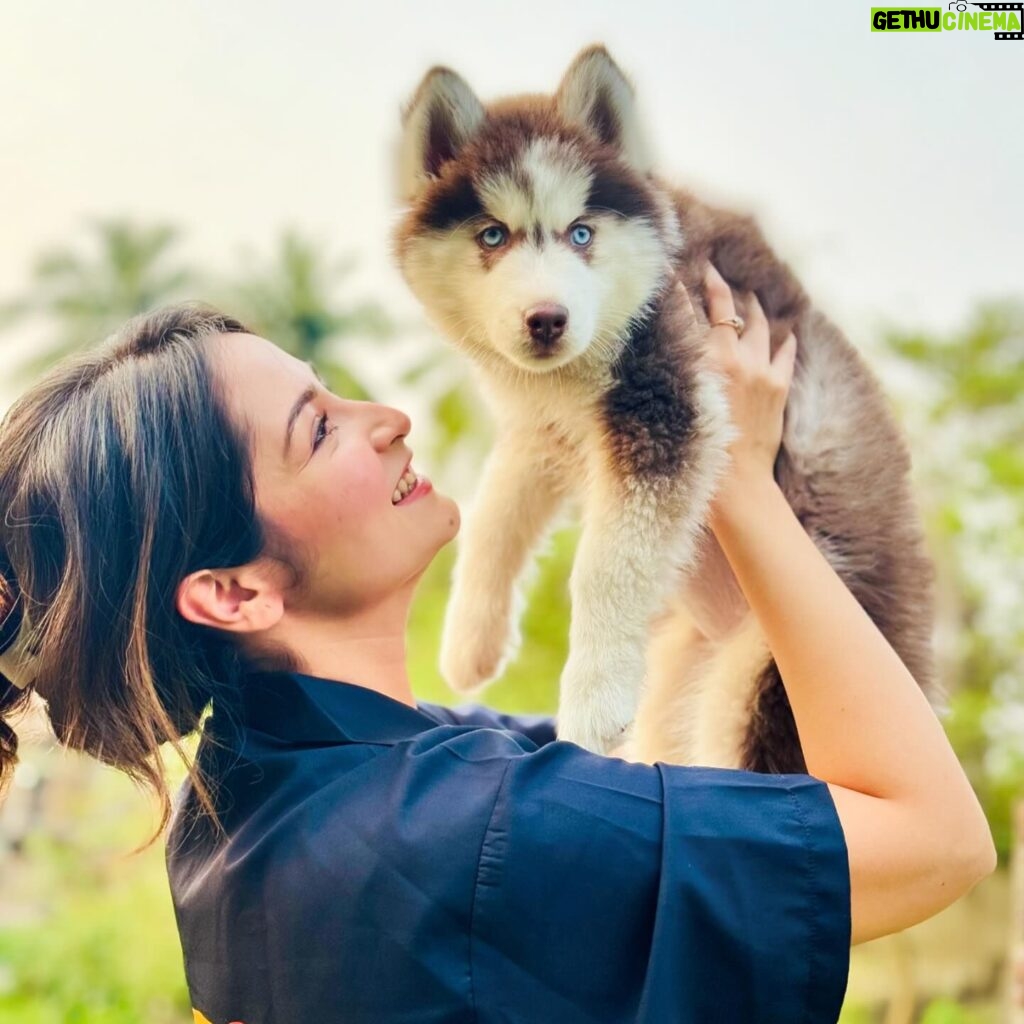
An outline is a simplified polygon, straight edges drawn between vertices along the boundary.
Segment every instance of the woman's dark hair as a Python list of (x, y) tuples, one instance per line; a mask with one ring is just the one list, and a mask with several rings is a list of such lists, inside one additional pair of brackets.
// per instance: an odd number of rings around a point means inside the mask
[[(13, 405), (0, 426), (0, 621), (9, 637), (19, 624), (33, 657), (30, 686), (22, 691), (0, 673), (0, 716), (26, 708), (33, 688), (45, 701), (57, 740), (119, 768), (154, 791), (160, 800), (161, 820), (148, 846), (162, 833), (171, 815), (171, 801), (159, 756), (161, 744), (170, 743), (186, 765), (200, 803), (219, 825), (210, 788), (181, 746), (181, 738), (195, 730), (209, 701), (227, 706), (236, 695), (245, 660), (230, 635), (186, 621), (173, 604), (179, 581), (198, 568), (230, 568), (269, 554), (290, 565), (282, 544), (257, 517), (249, 440), (243, 427), (232, 422), (213, 373), (209, 340), (218, 334), (251, 333), (238, 321), (207, 307), (179, 304), (134, 319), (102, 346), (62, 361)], [(0, 794), (17, 764), (17, 735), (0, 717)]]

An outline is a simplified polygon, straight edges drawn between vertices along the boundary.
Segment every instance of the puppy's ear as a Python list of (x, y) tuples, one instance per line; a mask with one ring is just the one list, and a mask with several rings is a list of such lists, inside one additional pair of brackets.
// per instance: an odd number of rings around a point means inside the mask
[(575, 59), (564, 76), (556, 94), (556, 104), (563, 117), (570, 122), (582, 126), (599, 141), (619, 150), (623, 157), (638, 170), (645, 173), (650, 170), (650, 157), (639, 128), (633, 87), (603, 46), (596, 45), (583, 50)]
[(403, 199), (410, 201), (416, 198), (430, 179), (438, 175), (442, 166), (457, 155), (459, 151), (476, 132), (484, 118), (483, 106), (465, 81), (453, 71), (442, 67), (436, 67), (427, 73), (403, 114), (403, 133), (399, 155), (399, 185)]

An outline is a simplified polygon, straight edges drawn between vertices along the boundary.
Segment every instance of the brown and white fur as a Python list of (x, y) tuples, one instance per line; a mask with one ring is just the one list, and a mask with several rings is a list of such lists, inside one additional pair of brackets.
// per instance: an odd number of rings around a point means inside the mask
[(755, 292), (772, 323), (772, 351), (793, 328), (799, 345), (775, 477), (806, 530), (924, 687), (931, 686), (932, 573), (909, 486), (909, 453), (877, 382), (854, 348), (810, 302), (788, 267), (775, 256), (752, 219), (709, 206), (653, 176), (634, 113), (632, 88), (603, 48), (594, 46), (576, 57), (554, 96), (526, 96), (483, 105), (459, 75), (439, 68), (427, 74), (405, 113), (400, 162), (406, 211), (396, 233), (396, 251), (405, 278), (440, 328), (473, 359), (499, 428), (460, 546), (442, 642), (441, 670), (454, 689), (471, 690), (496, 677), (518, 644), (519, 587), (530, 558), (558, 509), (569, 499), (580, 503), (583, 528), (571, 576), (570, 654), (561, 679), (559, 735), (597, 751), (625, 746), (632, 757), (779, 772), (805, 769), (796, 729), (776, 666), (724, 556), (704, 522), (734, 435), (724, 391), (701, 351), (706, 320), (697, 300), (696, 320), (678, 300), (677, 279), (697, 298), (704, 264), (709, 258), (737, 293)]

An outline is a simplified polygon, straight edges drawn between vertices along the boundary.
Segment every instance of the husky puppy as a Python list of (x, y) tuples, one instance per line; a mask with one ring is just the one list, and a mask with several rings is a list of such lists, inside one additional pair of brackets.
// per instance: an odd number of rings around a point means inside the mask
[[(429, 71), (405, 111), (399, 173), (406, 207), (394, 243), (404, 277), (443, 332), (473, 360), (499, 428), (461, 541), (442, 641), (441, 672), (457, 691), (472, 690), (497, 676), (518, 644), (519, 583), (537, 545), (562, 503), (573, 501), (581, 508), (583, 528), (571, 576), (570, 653), (560, 681), (559, 734), (597, 752), (619, 749), (631, 757), (778, 772), (805, 770), (795, 725), (773, 656), (705, 519), (734, 436), (722, 385), (701, 351), (706, 324), (699, 297), (705, 261), (711, 260), (735, 291), (756, 293), (772, 325), (772, 352), (792, 328), (799, 343), (775, 477), (806, 530), (924, 687), (931, 686), (932, 574), (909, 484), (910, 457), (880, 387), (854, 348), (810, 301), (750, 218), (714, 208), (654, 177), (635, 115), (633, 89), (602, 46), (579, 54), (553, 96), (524, 96), (484, 105), (460, 76), (442, 67)], [(694, 312), (679, 298), (679, 281), (694, 298)]]

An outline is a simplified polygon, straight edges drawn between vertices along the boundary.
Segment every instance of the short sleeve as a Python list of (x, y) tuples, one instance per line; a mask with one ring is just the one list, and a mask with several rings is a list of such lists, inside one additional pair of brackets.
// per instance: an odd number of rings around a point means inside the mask
[[(637, 764), (593, 755), (570, 743), (556, 743), (508, 763), (483, 842), (473, 911), (471, 959), (475, 988), (508, 1003), (492, 1007), (495, 1020), (556, 1019), (567, 1024), (602, 1021), (771, 1024), (823, 1024), (837, 1020), (846, 987), (850, 937), (849, 875), (845, 842), (830, 794), (824, 783), (804, 775), (770, 776), (738, 771)], [(534, 999), (532, 1008), (516, 1001)]]
[(419, 702), (420, 707), (447, 724), (464, 725), (511, 730), (527, 737), (539, 748), (556, 740), (556, 723), (553, 717), (544, 715), (514, 714), (503, 713), (480, 705), (467, 704), (452, 708), (423, 702)]

